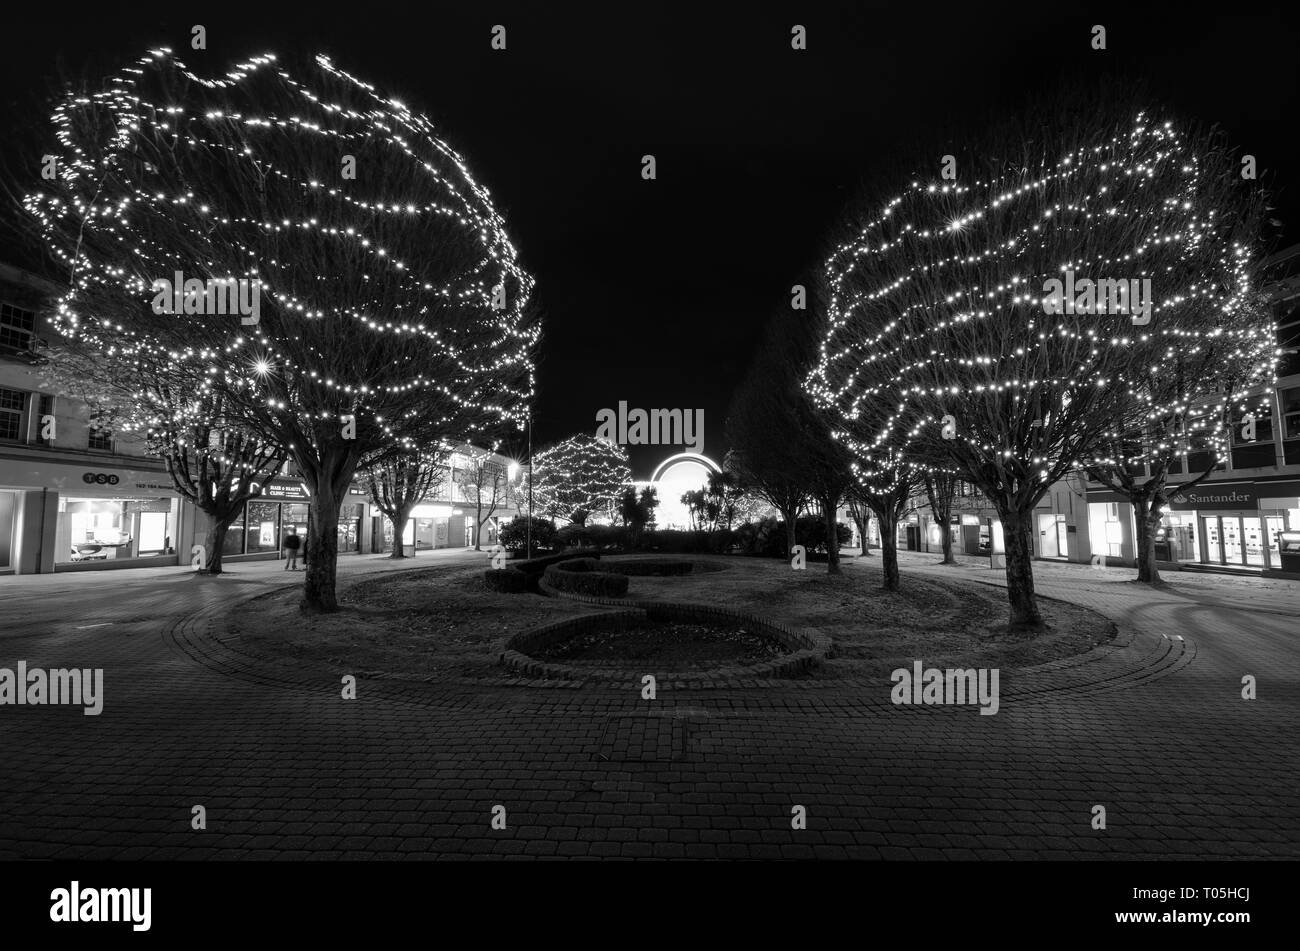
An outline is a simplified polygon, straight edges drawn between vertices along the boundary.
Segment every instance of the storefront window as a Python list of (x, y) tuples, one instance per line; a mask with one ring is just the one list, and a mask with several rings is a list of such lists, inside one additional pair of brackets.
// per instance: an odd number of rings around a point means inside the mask
[(280, 542), (279, 517), (280, 504), (275, 502), (253, 502), (249, 501), (246, 511), (246, 553), (278, 551)]
[(15, 492), (0, 491), (0, 569), (11, 569), (15, 515), (17, 507), (17, 496)]
[(1103, 502), (1101, 503), (1088, 503), (1090, 545), (1092, 556), (1100, 555), (1108, 558), (1123, 558), (1124, 528), (1120, 513), (1119, 502)]
[[(1160, 531), (1157, 535), (1157, 556), (1164, 560), (1178, 562), (1195, 562), (1200, 560), (1197, 547), (1196, 518), (1195, 513), (1183, 513), (1169, 512), (1163, 520)], [(1167, 548), (1167, 553), (1162, 558), (1160, 550), (1163, 542)]]
[(341, 505), (338, 526), (338, 549), (339, 553), (359, 551), (362, 508), (361, 503), (346, 503)]
[(174, 554), (177, 505), (176, 499), (110, 499), (69, 498), (60, 500), (57, 525), (58, 545), (56, 563), (72, 563), (170, 555)]
[(308, 511), (309, 507), (307, 503), (293, 503), (282, 505), (282, 522), (281, 529), (282, 537), (292, 530), (304, 540), (304, 545), (308, 531)]

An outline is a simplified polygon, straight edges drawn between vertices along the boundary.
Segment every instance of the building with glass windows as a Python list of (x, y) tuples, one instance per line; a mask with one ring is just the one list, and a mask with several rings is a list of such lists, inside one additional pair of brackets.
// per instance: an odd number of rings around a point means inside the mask
[(161, 461), (145, 456), (142, 442), (98, 428), (83, 404), (56, 394), (40, 372), (37, 358), (45, 301), (59, 289), (35, 273), (0, 262), (0, 575), (177, 564), (194, 530), (193, 509), (177, 496)]

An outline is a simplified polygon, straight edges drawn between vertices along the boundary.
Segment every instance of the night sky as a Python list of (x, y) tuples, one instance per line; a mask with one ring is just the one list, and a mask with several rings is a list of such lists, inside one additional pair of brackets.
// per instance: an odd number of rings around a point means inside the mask
[[(948, 12), (933, 4), (907, 4), (907, 13), (871, 10), (861, 3), (797, 3), (704, 12), (701, 4), (581, 7), (555, 4), (348, 4), (356, 13), (269, 13), (270, 5), (247, 7), (104, 5), (114, 13), (80, 17), (52, 4), (7, 24), (0, 61), (6, 129), (22, 129), (45, 112), (40, 98), (59, 71), (106, 73), (163, 44), (198, 71), (215, 71), (254, 53), (328, 52), (336, 64), (431, 117), (503, 210), (525, 266), (535, 275), (544, 328), (534, 429), (534, 447), (578, 431), (592, 432), (601, 407), (704, 408), (707, 453), (721, 458), (725, 407), (768, 317), (788, 305), (790, 285), (817, 263), (843, 208), (859, 191), (906, 183), (912, 169), (899, 161), (932, 150), (936, 166), (946, 143), (980, 117), (1016, 111), (1025, 93), (1079, 78), (1130, 82), (1138, 77), (1182, 114), (1219, 125), (1284, 188), (1277, 203), (1281, 244), (1300, 241), (1300, 159), (1296, 152), (1298, 19), (1267, 16), (1214, 19), (1171, 5), (1167, 15), (1100, 12), (1096, 3)], [(645, 478), (670, 448), (630, 447), (636, 477)], [(8, 167), (22, 166), (21, 135), (8, 135), (3, 146)], [(208, 50), (189, 50), (190, 26), (207, 26)], [(1093, 23), (1108, 27), (1107, 51), (1088, 48)], [(640, 159), (649, 152), (658, 160), (658, 180), (642, 181)], [(790, 50), (793, 23), (808, 27), (808, 50)], [(508, 50), (490, 50), (490, 29), (506, 25)]]

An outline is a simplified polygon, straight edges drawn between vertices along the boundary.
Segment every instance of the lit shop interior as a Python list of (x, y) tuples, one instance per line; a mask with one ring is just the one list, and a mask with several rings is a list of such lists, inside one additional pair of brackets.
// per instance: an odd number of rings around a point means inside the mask
[[(450, 547), (473, 546), (473, 529), (472, 520), (466, 519), (464, 510), (445, 504), (432, 503), (416, 505), (405, 528), (403, 539), (404, 545), (417, 551)], [(386, 550), (392, 550), (392, 522), (384, 518), (384, 526)]]
[[(223, 545), (223, 554), (230, 556), (252, 554), (276, 553), (282, 550), (283, 540), (291, 531), (305, 540), (308, 533), (308, 518), (309, 504), (304, 502), (248, 501), (243, 512), (228, 528)], [(343, 503), (340, 508), (338, 531), (338, 551), (342, 553), (361, 551), (361, 523), (364, 513), (363, 503)]]
[[(1288, 524), (1300, 527), (1300, 499), (1261, 499), (1258, 512), (1192, 510), (1188, 511), (1164, 511), (1155, 539), (1156, 557), (1163, 561), (1228, 566), (1280, 569), (1282, 536)], [(1126, 532), (1132, 532), (1120, 519), (1131, 518), (1129, 507), (1110, 502), (1088, 504), (1092, 551), (1118, 559), (1123, 557)]]
[(72, 498), (59, 499), (56, 535), (57, 546), (55, 562), (64, 564), (161, 556), (175, 553), (178, 499), (172, 498)]
[(14, 555), (14, 538), (17, 519), (16, 514), (18, 510), (18, 493), (0, 490), (0, 571), (6, 571), (11, 568)]

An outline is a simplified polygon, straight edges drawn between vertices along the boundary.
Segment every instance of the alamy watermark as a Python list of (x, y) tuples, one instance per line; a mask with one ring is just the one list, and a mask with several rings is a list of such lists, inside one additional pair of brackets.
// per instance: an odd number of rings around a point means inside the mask
[(1076, 279), (1073, 270), (1066, 270), (1064, 281), (1053, 278), (1043, 282), (1043, 306), (1046, 314), (1110, 314), (1131, 315), (1133, 325), (1142, 326), (1150, 322), (1152, 310), (1151, 279)]
[(704, 441), (704, 409), (654, 409), (649, 411), (635, 408), (629, 411), (626, 401), (619, 401), (618, 410), (607, 408), (599, 410), (596, 415), (597, 426), (596, 437), (619, 444), (640, 445), (680, 445), (697, 454), (702, 452)]
[(103, 669), (28, 669), (26, 661), (18, 661), (16, 669), (0, 668), (0, 705), (83, 705), (85, 716), (98, 716), (103, 709)]
[(104, 922), (129, 922), (136, 932), (149, 931), (151, 926), (151, 888), (83, 888), (79, 881), (73, 880), (68, 888), (55, 888), (50, 895), (51, 901), (50, 920), (57, 923)]
[(160, 278), (152, 281), (152, 290), (156, 293), (152, 305), (153, 313), (161, 315), (218, 315), (241, 314), (241, 326), (257, 325), (260, 321), (261, 279), (211, 278), (205, 280), (194, 278), (186, 279), (181, 271), (175, 271), (172, 279)]
[(899, 668), (892, 671), (891, 680), (895, 685), (891, 691), (891, 701), (896, 705), (953, 705), (980, 704), (980, 715), (993, 715), (999, 711), (999, 668), (955, 669), (924, 668), (920, 660), (914, 662), (913, 669)]

